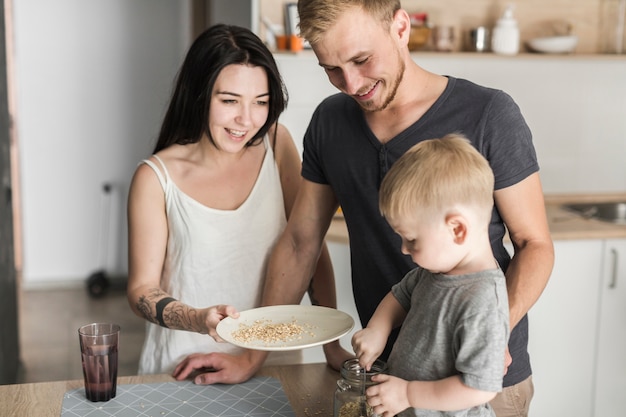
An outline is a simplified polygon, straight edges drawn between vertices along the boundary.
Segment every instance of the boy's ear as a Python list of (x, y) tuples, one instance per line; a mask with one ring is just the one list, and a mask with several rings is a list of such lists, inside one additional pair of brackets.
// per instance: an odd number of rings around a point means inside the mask
[(462, 215), (458, 214), (448, 214), (446, 217), (446, 223), (452, 235), (453, 240), (456, 244), (460, 245), (464, 243), (467, 237), (468, 229), (468, 225), (466, 219)]

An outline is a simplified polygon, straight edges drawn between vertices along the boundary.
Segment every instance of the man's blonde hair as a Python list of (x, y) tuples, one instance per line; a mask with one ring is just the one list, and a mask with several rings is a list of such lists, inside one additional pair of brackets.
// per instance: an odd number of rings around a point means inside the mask
[(395, 14), (401, 7), (400, 0), (298, 0), (299, 28), (300, 35), (312, 44), (318, 43), (323, 36), (335, 23), (346, 10), (352, 7), (359, 7), (380, 21), (383, 27), (390, 28), (391, 23)]
[(402, 216), (433, 215), (450, 209), (457, 205), (471, 206), (484, 215), (480, 217), (488, 224), (493, 206), (494, 176), (488, 162), (470, 143), (465, 137), (459, 134), (450, 134), (438, 139), (425, 140), (415, 145), (399, 158), (386, 175), (381, 185), (379, 205), (382, 215), (389, 219)]

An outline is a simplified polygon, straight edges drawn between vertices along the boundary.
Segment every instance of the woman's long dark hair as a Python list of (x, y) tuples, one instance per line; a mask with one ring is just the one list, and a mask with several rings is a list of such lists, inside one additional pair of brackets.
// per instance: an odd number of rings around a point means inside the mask
[(204, 132), (212, 142), (208, 121), (212, 91), (217, 78), (223, 68), (232, 64), (240, 64), (262, 67), (267, 74), (270, 94), (268, 119), (248, 145), (259, 143), (286, 107), (288, 98), (286, 89), (272, 54), (259, 38), (250, 30), (236, 26), (219, 24), (211, 27), (201, 34), (191, 45), (177, 77), (174, 91), (169, 106), (165, 115), (154, 153), (166, 148), (173, 144), (185, 144), (199, 142)]

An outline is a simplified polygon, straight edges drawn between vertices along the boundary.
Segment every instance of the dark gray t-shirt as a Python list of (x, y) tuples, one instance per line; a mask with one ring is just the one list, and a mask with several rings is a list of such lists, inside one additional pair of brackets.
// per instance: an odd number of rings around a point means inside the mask
[[(379, 187), (383, 177), (395, 161), (413, 145), (423, 140), (442, 137), (447, 134), (456, 132), (464, 134), (489, 162), (494, 173), (496, 190), (516, 184), (539, 169), (530, 131), (518, 107), (508, 95), (501, 91), (482, 87), (465, 80), (448, 77), (448, 84), (444, 92), (427, 112), (412, 125), (386, 143), (382, 145), (369, 128), (362, 110), (352, 98), (341, 93), (328, 97), (316, 109), (304, 137), (303, 177), (310, 181), (331, 186), (342, 208), (349, 233), (353, 291), (356, 305), (362, 325), (366, 325), (381, 300), (408, 271), (416, 267), (410, 257), (400, 253), (401, 241), (381, 215), (378, 207)], [(527, 351), (528, 325), (526, 316), (511, 332), (509, 347), (513, 360), (504, 381), (505, 386), (515, 385), (532, 374)], [(502, 243), (505, 227), (498, 212), (494, 207), (490, 228), (490, 238), (494, 254), (502, 269), (506, 272), (510, 258)], [(393, 333), (382, 359), (386, 360), (397, 333)]]
[[(400, 283), (392, 286), (392, 293), (407, 314), (388, 360), (390, 374), (406, 380), (435, 381), (458, 374), (465, 385), (478, 390), (492, 392), (501, 392), (505, 348), (509, 333), (509, 313), (505, 278), (501, 270), (497, 269), (470, 274), (454, 276), (434, 274), (419, 267), (408, 273)], [(429, 410), (407, 410), (399, 415), (426, 417), (441, 416), (493, 417), (495, 413), (487, 403), (469, 409), (445, 413)]]

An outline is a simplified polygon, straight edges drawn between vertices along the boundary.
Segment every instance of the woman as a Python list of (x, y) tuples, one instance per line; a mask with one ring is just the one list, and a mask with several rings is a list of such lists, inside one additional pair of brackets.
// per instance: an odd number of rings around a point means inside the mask
[[(194, 40), (181, 68), (153, 155), (138, 166), (131, 183), (128, 206), (129, 234), (129, 270), (128, 299), (133, 311), (150, 322), (140, 360), (139, 374), (172, 372), (179, 361), (196, 352), (215, 352), (203, 357), (203, 364), (219, 372), (222, 361), (239, 360), (248, 353), (225, 343), (217, 343), (205, 334), (217, 338), (215, 327), (222, 318), (242, 310), (259, 306), (268, 255), (285, 225), (292, 208), (300, 181), (300, 160), (290, 134), (277, 120), (286, 105), (287, 95), (272, 54), (255, 34), (246, 29), (216, 24)], [(323, 249), (312, 285), (334, 300), (334, 279), (327, 250)], [(245, 374), (224, 376), (220, 382), (239, 382), (252, 376), (259, 367), (250, 366)], [(292, 352), (268, 359), (273, 363), (298, 362), (300, 354)]]

